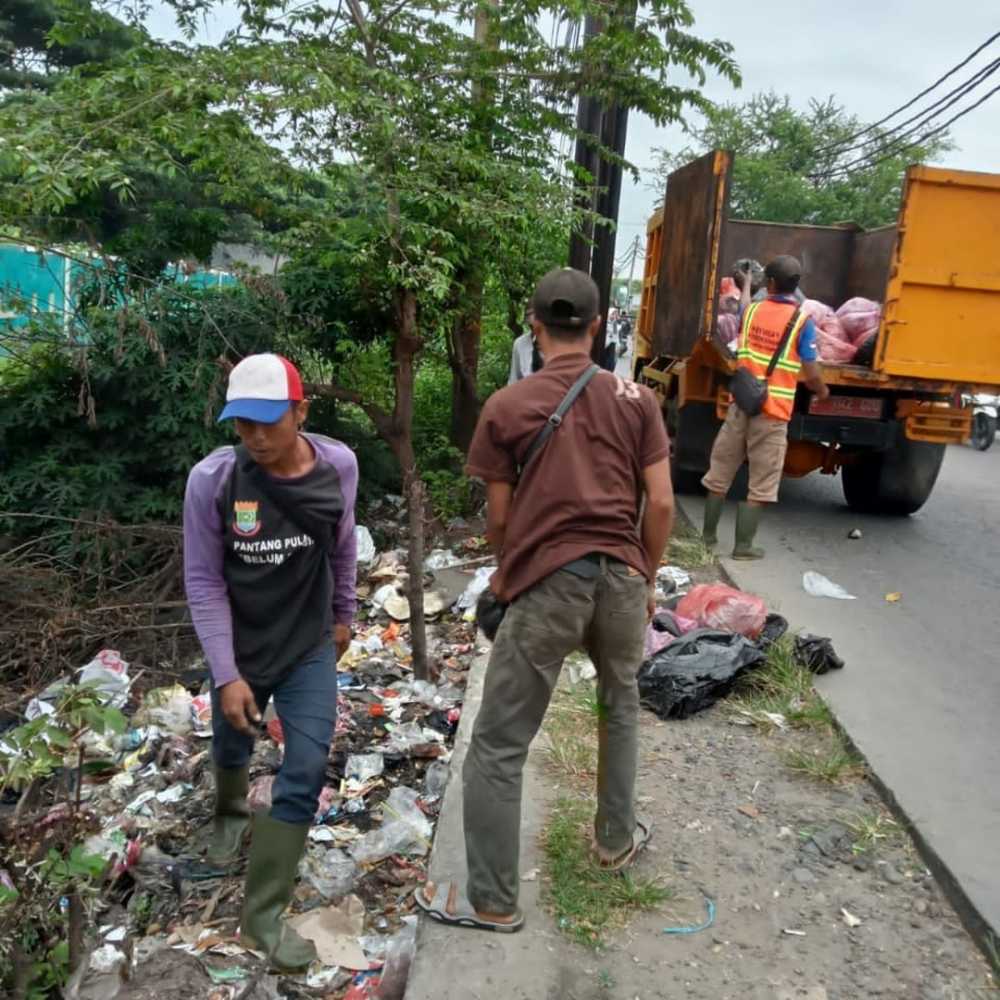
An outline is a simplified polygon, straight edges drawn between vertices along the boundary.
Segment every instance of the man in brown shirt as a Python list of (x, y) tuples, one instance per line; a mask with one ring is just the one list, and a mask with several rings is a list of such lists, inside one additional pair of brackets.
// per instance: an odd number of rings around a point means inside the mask
[(470, 450), (466, 471), (487, 483), (487, 534), (500, 562), (491, 584), (498, 597), (510, 604), (496, 637), (485, 680), (484, 695), (463, 772), (468, 884), (466, 894), (458, 883), (428, 884), (417, 895), (418, 904), (437, 920), (460, 926), (512, 931), (524, 924), (517, 906), (522, 771), (528, 748), (542, 721), (566, 654), (586, 648), (597, 669), (599, 703), (599, 771), (595, 843), (600, 862), (613, 870), (628, 866), (649, 837), (649, 824), (636, 820), (634, 808), (638, 707), (636, 676), (642, 657), (644, 628), (651, 610), (655, 573), (673, 523), (673, 498), (669, 470), (669, 446), (657, 400), (649, 390), (603, 370), (593, 377), (546, 443), (521, 472), (526, 451), (579, 377), (591, 365), (590, 348), (600, 325), (598, 288), (586, 273), (566, 268), (552, 271), (541, 280), (532, 299), (534, 331), (546, 363), (542, 370), (494, 394), (484, 406)]

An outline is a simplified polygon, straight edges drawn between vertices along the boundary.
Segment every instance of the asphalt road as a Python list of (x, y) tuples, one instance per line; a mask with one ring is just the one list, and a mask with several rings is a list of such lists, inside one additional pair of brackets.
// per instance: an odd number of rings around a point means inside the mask
[[(798, 629), (830, 636), (848, 665), (844, 671), (820, 678), (819, 685), (842, 724), (987, 927), (1000, 937), (1000, 540), (1000, 441), (985, 454), (966, 447), (950, 447), (934, 493), (921, 512), (909, 518), (891, 519), (853, 514), (844, 504), (839, 477), (812, 476), (783, 483), (780, 506), (768, 512), (759, 538), (769, 554), (761, 563), (725, 562), (738, 584), (767, 598)], [(803, 591), (802, 572), (812, 569), (824, 574), (857, 597), (853, 602), (810, 597)], [(694, 522), (701, 525), (701, 500), (683, 496), (680, 502)], [(728, 511), (720, 535), (723, 553), (732, 538), (732, 511)], [(847, 540), (852, 528), (861, 528), (863, 539)], [(889, 593), (902, 594), (896, 604), (885, 600)]]

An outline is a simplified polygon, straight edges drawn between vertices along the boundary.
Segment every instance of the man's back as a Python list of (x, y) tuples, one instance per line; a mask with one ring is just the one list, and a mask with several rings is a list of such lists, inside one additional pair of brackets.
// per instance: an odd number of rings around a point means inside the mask
[[(509, 600), (564, 564), (590, 552), (604, 552), (646, 574), (650, 571), (637, 527), (643, 469), (666, 457), (669, 449), (658, 402), (649, 390), (604, 371), (596, 375), (570, 409), (562, 424), (525, 469), (514, 495), (498, 577), (492, 583), (499, 596)], [(591, 359), (581, 353), (557, 356), (539, 372), (495, 394), (485, 405), (469, 455), (467, 472), (488, 481), (517, 482), (518, 467), (532, 441)]]

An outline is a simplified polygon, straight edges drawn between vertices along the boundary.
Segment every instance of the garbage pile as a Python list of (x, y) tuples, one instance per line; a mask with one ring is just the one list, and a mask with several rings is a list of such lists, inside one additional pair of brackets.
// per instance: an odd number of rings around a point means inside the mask
[[(76, 1000), (105, 1000), (152, 995), (226, 1000), (286, 996), (401, 999), (415, 943), (414, 889), (424, 878), (436, 820), (444, 792), (476, 637), (467, 612), (488, 575), (487, 558), (477, 554), (472, 567), (461, 565), (465, 556), (438, 549), (427, 558), (425, 585), (429, 616), (439, 619), (427, 630), (430, 658), (437, 668), (433, 682), (413, 677), (403, 553), (375, 553), (370, 534), (359, 528), (359, 546), (366, 568), (359, 567), (359, 619), (354, 640), (338, 665), (338, 717), (324, 786), (301, 866), (290, 918), (301, 934), (314, 940), (321, 960), (305, 976), (276, 978), (262, 975), (260, 958), (240, 945), (236, 935), (243, 890), (242, 874), (211, 867), (202, 857), (210, 833), (214, 796), (211, 756), (211, 703), (205, 664), (176, 672), (183, 678), (200, 676), (205, 679), (144, 689), (120, 653), (105, 650), (73, 678), (66, 677), (35, 696), (23, 709), (26, 720), (55, 716), (61, 695), (77, 681), (90, 684), (105, 704), (121, 707), (128, 724), (122, 733), (88, 734), (77, 801), (88, 828), (82, 851), (108, 865), (92, 926), (93, 948), (86, 971), (71, 990)], [(266, 811), (285, 743), (280, 722), (269, 705), (250, 765), (250, 805)], [(0, 886), (16, 886), (22, 870), (0, 854)], [(146, 994), (138, 988), (150, 976), (174, 978), (177, 986)], [(51, 793), (40, 805), (43, 824), (67, 806)], [(12, 817), (20, 793), (8, 789), (0, 823)]]
[[(663, 719), (683, 719), (712, 706), (731, 692), (743, 674), (765, 663), (770, 647), (785, 635), (789, 624), (782, 616), (768, 612), (763, 599), (718, 582), (699, 584), (685, 593), (679, 590), (657, 610), (647, 628), (643, 663), (637, 675), (641, 704)], [(806, 635), (797, 638), (792, 649), (801, 666), (817, 674), (844, 667), (829, 639)], [(675, 574), (686, 574), (671, 567), (661, 567), (657, 579), (674, 579)]]

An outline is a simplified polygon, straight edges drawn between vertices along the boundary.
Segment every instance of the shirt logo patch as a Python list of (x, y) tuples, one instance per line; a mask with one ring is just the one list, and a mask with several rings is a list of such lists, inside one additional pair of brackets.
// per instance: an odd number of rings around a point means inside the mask
[(234, 531), (239, 535), (246, 537), (251, 537), (255, 535), (261, 530), (262, 525), (258, 520), (259, 501), (236, 501), (234, 505), (234, 512), (235, 518), (233, 524)]

